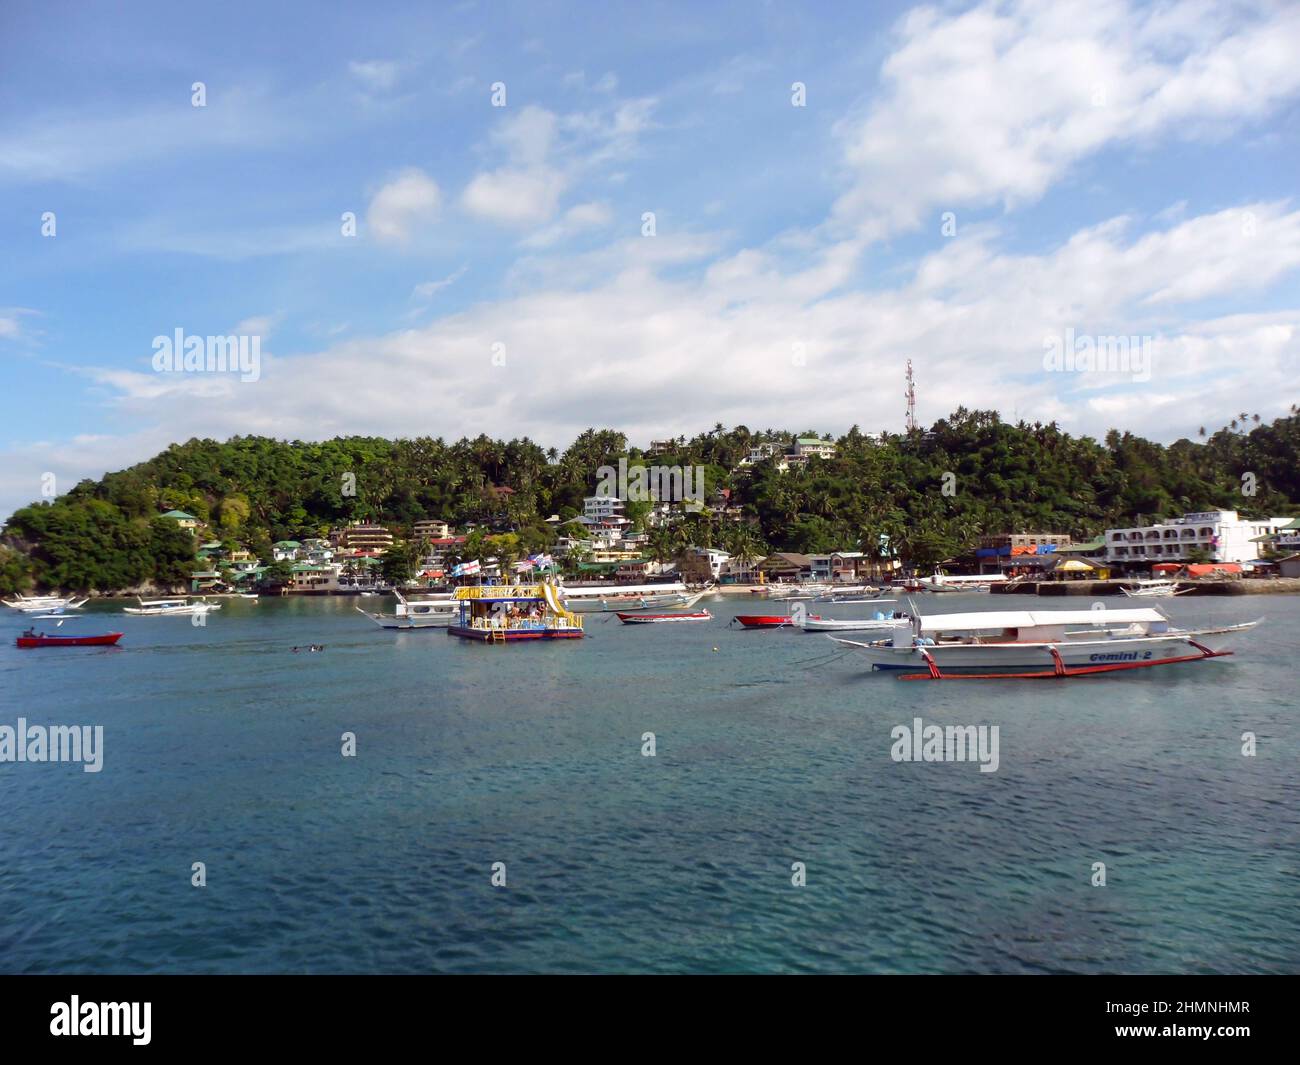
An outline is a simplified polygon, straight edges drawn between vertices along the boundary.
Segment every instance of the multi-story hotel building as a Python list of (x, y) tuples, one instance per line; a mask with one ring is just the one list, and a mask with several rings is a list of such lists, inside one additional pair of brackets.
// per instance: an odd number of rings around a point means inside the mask
[(355, 552), (382, 553), (393, 545), (393, 536), (385, 526), (360, 523), (355, 523), (334, 531), (331, 535), (331, 539), (340, 550)]
[(1118, 563), (1184, 562), (1193, 551), (1203, 553), (1210, 562), (1247, 562), (1260, 558), (1256, 538), (1269, 535), (1289, 522), (1289, 518), (1242, 519), (1236, 511), (1190, 512), (1170, 521), (1139, 527), (1107, 529), (1105, 535), (1107, 561)]

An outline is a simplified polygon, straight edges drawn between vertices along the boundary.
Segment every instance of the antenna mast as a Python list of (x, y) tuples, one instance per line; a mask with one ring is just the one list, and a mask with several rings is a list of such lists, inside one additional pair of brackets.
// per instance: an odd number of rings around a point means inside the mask
[(905, 394), (907, 401), (906, 428), (909, 433), (916, 429), (915, 408), (915, 394), (912, 362), (909, 357), (907, 361), (906, 376), (907, 388)]

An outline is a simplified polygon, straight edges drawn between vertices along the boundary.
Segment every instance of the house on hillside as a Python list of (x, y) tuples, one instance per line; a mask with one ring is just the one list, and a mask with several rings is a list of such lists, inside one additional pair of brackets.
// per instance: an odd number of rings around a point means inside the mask
[(170, 510), (159, 516), (175, 521), (178, 526), (196, 535), (199, 528), (203, 523), (194, 516), (186, 512), (178, 510)]

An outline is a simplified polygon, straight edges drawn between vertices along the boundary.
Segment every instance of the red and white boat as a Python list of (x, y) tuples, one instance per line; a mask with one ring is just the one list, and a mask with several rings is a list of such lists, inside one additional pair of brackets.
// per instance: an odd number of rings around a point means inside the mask
[(29, 629), (16, 638), (16, 646), (21, 648), (82, 646), (115, 646), (124, 633), (116, 632), (86, 636), (72, 636), (48, 635), (44, 633), (36, 633), (33, 629)]
[(1015, 678), (1047, 678), (1092, 675), (1231, 656), (1231, 646), (1249, 635), (1259, 621), (1186, 629), (1175, 627), (1167, 616), (1155, 609), (1108, 609), (1002, 611), (903, 617), (895, 619), (890, 638), (864, 642), (830, 636), (832, 640), (857, 649), (876, 670), (902, 671), (900, 679)]
[[(772, 628), (787, 627), (794, 624), (794, 620), (791, 616), (781, 615), (738, 615), (733, 619), (746, 628)], [(808, 620), (820, 620), (820, 616), (808, 615)]]
[(635, 614), (616, 612), (620, 621), (625, 624), (650, 624), (676, 622), (700, 622), (709, 620), (713, 617), (707, 609), (702, 611), (692, 612), (641, 614)]

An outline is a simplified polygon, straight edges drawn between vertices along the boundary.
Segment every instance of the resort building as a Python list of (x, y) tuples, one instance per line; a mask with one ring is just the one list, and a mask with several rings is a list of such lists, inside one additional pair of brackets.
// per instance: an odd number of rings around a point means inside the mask
[(414, 523), (412, 530), (412, 536), (416, 541), (441, 539), (451, 536), (451, 527), (447, 522), (436, 519), (425, 519)]
[(802, 460), (814, 457), (825, 459), (833, 459), (836, 454), (836, 446), (833, 441), (825, 440), (815, 437), (803, 437), (796, 440), (791, 457)]
[(333, 565), (314, 565), (307, 563), (296, 563), (291, 568), (290, 588), (297, 591), (313, 590), (320, 591), (331, 590), (338, 587), (339, 569)]
[(357, 522), (331, 532), (331, 541), (337, 548), (351, 552), (384, 553), (393, 543), (393, 535), (385, 526)]
[(1269, 537), (1290, 523), (1290, 518), (1244, 519), (1235, 511), (1190, 512), (1179, 518), (1146, 526), (1105, 530), (1108, 562), (1128, 565), (1187, 561), (1190, 556), (1202, 556), (1205, 561), (1229, 563), (1249, 562), (1258, 559), (1260, 539)]
[(302, 545), (299, 541), (286, 540), (279, 541), (272, 545), (272, 559), (276, 562), (286, 561), (290, 562), (297, 561)]
[(1300, 546), (1300, 517), (1278, 528), (1272, 533), (1257, 538), (1257, 542), (1270, 551), (1295, 552)]
[(1053, 546), (1058, 548), (1071, 544), (1071, 536), (1067, 534), (1037, 533), (1022, 532), (1022, 533), (1006, 533), (980, 537), (979, 547), (983, 549), (993, 549), (1001, 554), (1010, 553), (1002, 550), (1027, 547), (1034, 548), (1045, 545)]
[(642, 556), (641, 550), (621, 550), (616, 548), (596, 547), (591, 551), (589, 561), (593, 563), (618, 563), (641, 560)]
[(582, 518), (585, 523), (592, 524), (604, 522), (619, 522), (627, 520), (624, 515), (624, 500), (616, 496), (603, 496), (584, 497), (583, 504), (583, 514)]
[(981, 537), (975, 554), (981, 573), (1004, 573), (1010, 576), (1024, 576), (1054, 568), (1058, 561), (1057, 554), (1074, 546), (1070, 535), (1041, 532), (1020, 532), (988, 535)]

